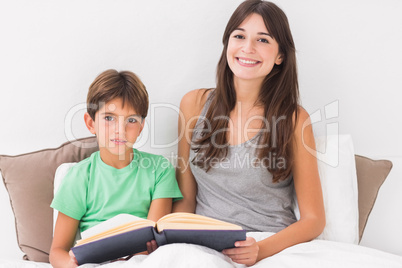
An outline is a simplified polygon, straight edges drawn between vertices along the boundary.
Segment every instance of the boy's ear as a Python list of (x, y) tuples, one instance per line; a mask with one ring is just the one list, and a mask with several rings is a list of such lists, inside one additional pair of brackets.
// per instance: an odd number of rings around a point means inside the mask
[(91, 117), (89, 114), (89, 113), (86, 112), (84, 115), (84, 119), (86, 126), (88, 129), (92, 134), (96, 134), (95, 127), (95, 122)]
[(140, 129), (138, 135), (139, 136), (144, 128), (145, 122), (145, 118), (142, 119), (142, 120)]

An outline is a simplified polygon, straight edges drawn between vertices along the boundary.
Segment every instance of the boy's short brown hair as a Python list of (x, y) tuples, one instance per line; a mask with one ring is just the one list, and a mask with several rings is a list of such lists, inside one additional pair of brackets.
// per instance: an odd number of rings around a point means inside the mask
[(89, 88), (87, 99), (87, 111), (91, 118), (95, 121), (95, 114), (104, 104), (116, 98), (122, 98), (123, 106), (127, 103), (144, 119), (147, 115), (149, 102), (146, 88), (139, 78), (132, 72), (128, 71), (123, 71), (119, 72), (113, 69), (111, 69), (103, 72), (93, 81)]

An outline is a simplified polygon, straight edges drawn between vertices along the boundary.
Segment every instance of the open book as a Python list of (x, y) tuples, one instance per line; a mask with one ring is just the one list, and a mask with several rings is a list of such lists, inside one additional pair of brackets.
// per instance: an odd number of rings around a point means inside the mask
[(163, 217), (156, 222), (126, 214), (116, 216), (82, 233), (83, 239), (79, 240), (72, 249), (79, 264), (90, 263), (101, 263), (106, 261), (115, 259), (146, 250), (146, 242), (156, 240), (158, 246), (173, 243), (188, 243), (202, 245), (220, 251), (227, 248), (233, 248), (236, 241), (242, 241), (246, 239), (246, 231), (237, 225), (207, 217), (190, 213), (172, 213)]

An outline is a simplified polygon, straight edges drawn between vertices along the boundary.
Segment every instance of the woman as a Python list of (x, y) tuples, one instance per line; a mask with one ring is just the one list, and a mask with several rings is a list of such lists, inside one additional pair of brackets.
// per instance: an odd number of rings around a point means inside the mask
[[(257, 243), (251, 236), (244, 241), (237, 241), (234, 248), (222, 251), (235, 262), (250, 265), (262, 259), (273, 255), (290, 246), (313, 239), (321, 233), (325, 225), (325, 219), (322, 195), (316, 157), (307, 151), (305, 147), (315, 148), (315, 143), (307, 112), (298, 104), (299, 100), (295, 48), (286, 15), (273, 3), (257, 0), (247, 0), (237, 8), (228, 22), (223, 38), (224, 46), (217, 70), (217, 87), (212, 90), (201, 89), (189, 92), (182, 99), (180, 107), (184, 120), (179, 120), (179, 132), (181, 136), (178, 148), (179, 163), (177, 177), (184, 199), (174, 203), (174, 212), (182, 211), (193, 212), (238, 224), (247, 230), (274, 232), (277, 233)], [(297, 197), (301, 219), (297, 221), (292, 208), (292, 199), (294, 190)]]

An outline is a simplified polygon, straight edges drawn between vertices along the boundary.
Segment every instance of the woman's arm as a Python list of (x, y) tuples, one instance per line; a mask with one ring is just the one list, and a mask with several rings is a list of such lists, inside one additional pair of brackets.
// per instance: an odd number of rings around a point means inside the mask
[[(162, 217), (172, 212), (172, 198), (160, 198), (152, 201), (150, 207), (148, 214), (147, 219), (151, 220), (155, 222), (159, 220)], [(139, 254), (143, 254), (147, 253), (150, 254), (158, 248), (158, 246), (155, 240), (154, 240), (147, 242), (147, 252), (143, 252)]]
[(293, 179), (300, 212), (300, 220), (269, 238), (259, 242), (260, 251), (258, 255), (258, 260), (262, 259), (277, 253), (286, 248), (296, 244), (312, 240), (321, 234), (325, 226), (325, 214), (323, 202), (322, 191), (318, 170), (316, 155), (308, 151), (307, 148), (311, 148), (315, 151), (315, 142), (309, 115), (304, 109), (299, 108), (299, 117), (296, 124), (295, 137), (293, 148), (294, 156)]
[(78, 267), (77, 262), (75, 258), (70, 250), (73, 245), (77, 230), (79, 225), (79, 221), (59, 212), (58, 215), (55, 227), (53, 241), (51, 246), (49, 259), (53, 267)]
[(155, 222), (159, 220), (162, 217), (172, 212), (172, 198), (160, 198), (152, 201), (150, 207), (148, 214), (147, 219), (151, 220)]
[(300, 109), (299, 116), (296, 124), (294, 144), (293, 146), (295, 163), (292, 171), (294, 182), (300, 213), (300, 220), (272, 236), (256, 243), (250, 237), (245, 241), (240, 241), (236, 242), (236, 248), (223, 251), (224, 253), (231, 257), (234, 261), (246, 264), (251, 265), (260, 260), (273, 255), (287, 248), (296, 244), (309, 241), (317, 237), (323, 231), (325, 224), (325, 216), (321, 185), (319, 177), (316, 156), (311, 154), (306, 148), (309, 147), (315, 150), (315, 143), (313, 133), (308, 114), (304, 109)]
[(179, 138), (178, 149), (178, 157), (176, 175), (179, 187), (183, 195), (183, 199), (175, 202), (173, 205), (173, 212), (188, 212), (195, 213), (196, 201), (197, 185), (189, 166), (190, 162), (189, 156), (191, 147), (192, 131), (198, 119), (198, 117), (206, 100), (207, 94), (204, 94), (206, 90), (193, 90), (186, 94), (182, 99), (180, 106), (180, 113), (178, 125), (178, 134)]

